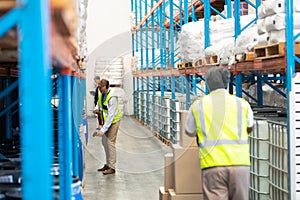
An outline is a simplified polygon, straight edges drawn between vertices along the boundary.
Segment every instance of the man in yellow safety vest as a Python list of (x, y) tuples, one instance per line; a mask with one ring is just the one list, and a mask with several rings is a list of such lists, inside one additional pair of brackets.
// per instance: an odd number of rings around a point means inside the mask
[(202, 171), (202, 179), (203, 183), (204, 199), (209, 199), (217, 200), (221, 199), (240, 200), (248, 200), (249, 187), (250, 183), (250, 152), (248, 140), (248, 134), (252, 131), (253, 123), (253, 112), (248, 102), (243, 99), (230, 94), (226, 90), (229, 82), (230, 74), (226, 68), (222, 67), (215, 67), (207, 71), (206, 78), (206, 82), (210, 91), (209, 94), (194, 102), (189, 109), (186, 125), (186, 133), (191, 136), (197, 136), (197, 141), (199, 146), (200, 156), (200, 164)]
[(104, 147), (106, 158), (106, 163), (103, 167), (98, 169), (97, 171), (102, 171), (104, 175), (111, 174), (115, 174), (116, 154), (116, 147), (115, 147), (118, 129), (119, 129), (119, 122), (122, 117), (122, 112), (119, 110), (118, 99), (117, 97), (109, 87), (109, 80), (102, 79), (99, 84), (99, 88), (101, 93), (98, 100), (98, 106), (99, 110), (102, 115), (103, 123), (103, 127), (97, 132), (96, 136), (102, 136), (102, 143)]

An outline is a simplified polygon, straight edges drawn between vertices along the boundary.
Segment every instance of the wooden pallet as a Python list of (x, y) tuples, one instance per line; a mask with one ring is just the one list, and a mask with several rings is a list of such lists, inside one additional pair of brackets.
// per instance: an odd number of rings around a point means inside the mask
[(177, 62), (177, 69), (183, 69), (184, 67), (184, 63), (183, 62), (179, 62), (178, 64)]
[(218, 63), (218, 56), (216, 55), (212, 55), (214, 56), (208, 56), (204, 57), (202, 61), (204, 65), (217, 65)]
[[(272, 58), (281, 57), (285, 56), (286, 52), (286, 44), (285, 42), (281, 42), (279, 43), (271, 44), (263, 46), (254, 47), (254, 51), (255, 59), (268, 59)], [(300, 45), (299, 43), (295, 43), (294, 46), (295, 54), (298, 55), (300, 54)]]
[(248, 53), (244, 53), (235, 55), (235, 60), (238, 62), (244, 62), (253, 61), (254, 59), (254, 52), (246, 52)]
[(183, 62), (179, 62), (177, 65), (177, 69), (180, 69), (193, 68), (200, 66), (204, 65), (203, 64), (203, 60), (201, 59), (195, 62), (189, 62), (185, 63)]
[(271, 44), (262, 46), (254, 47), (255, 60), (256, 59), (266, 59), (271, 58), (280, 57), (285, 55), (285, 43), (277, 43), (275, 44)]
[(170, 140), (167, 139), (161, 136), (159, 133), (155, 132), (156, 139), (157, 137), (160, 141), (168, 146), (170, 145)]

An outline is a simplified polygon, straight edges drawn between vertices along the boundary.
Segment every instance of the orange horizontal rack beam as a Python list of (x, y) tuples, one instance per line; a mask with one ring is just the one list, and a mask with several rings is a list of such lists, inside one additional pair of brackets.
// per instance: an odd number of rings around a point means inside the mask
[(8, 10), (16, 6), (16, 0), (0, 0), (0, 10)]
[[(229, 67), (225, 66), (223, 67), (228, 67), (232, 74), (250, 74), (252, 70), (262, 74), (270, 74), (274, 73), (285, 74), (286, 72), (286, 56), (270, 59), (259, 59), (252, 61), (239, 62)], [(217, 65), (205, 65), (201, 66), (188, 68), (177, 69), (159, 70), (151, 70), (137, 71), (133, 72), (133, 77), (160, 77), (175, 76), (184, 75), (184, 76), (196, 74), (199, 75), (205, 75), (207, 71), (212, 67)], [(295, 61), (296, 71), (300, 71), (300, 64)]]
[(50, 4), (51, 8), (58, 9), (75, 9), (74, 2), (75, 1), (69, 0), (50, 0)]
[(138, 31), (142, 26), (150, 17), (152, 14), (153, 16), (154, 11), (159, 7), (161, 6), (161, 4), (166, 0), (159, 0), (159, 2), (152, 7), (154, 8), (151, 8), (149, 13), (145, 16), (144, 17), (134, 28), (135, 31)]
[[(198, 8), (200, 6), (202, 6), (203, 7), (202, 10), (204, 7), (204, 5), (201, 1), (197, 0), (194, 0), (193, 3), (188, 6), (188, 11), (190, 14), (192, 10), (192, 6), (195, 6), (193, 7)], [(176, 12), (173, 18), (174, 22), (175, 22), (179, 23), (180, 19), (180, 15), (182, 12), (182, 16), (184, 16), (183, 12), (179, 11), (177, 12)], [(168, 20), (165, 20), (164, 25), (166, 28), (170, 28), (170, 19), (166, 19)]]
[[(75, 9), (75, 6), (73, 1), (71, 0), (50, 0), (50, 4), (51, 8), (56, 9)], [(0, 0), (0, 10), (8, 10), (16, 6), (17, 4), (16, 0)]]

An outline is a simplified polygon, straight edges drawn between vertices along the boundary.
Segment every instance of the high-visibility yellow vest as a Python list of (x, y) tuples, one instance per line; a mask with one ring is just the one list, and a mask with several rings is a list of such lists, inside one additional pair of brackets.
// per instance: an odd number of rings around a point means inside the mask
[[(102, 114), (103, 124), (106, 121), (108, 113), (108, 107), (107, 107), (109, 100), (113, 97), (119, 98), (118, 97), (112, 94), (111, 90), (109, 90), (106, 96), (106, 98), (103, 103), (102, 100), (103, 96), (101, 92), (100, 93), (98, 100), (98, 105)], [(122, 113), (119, 109), (118, 101), (117, 100), (116, 109), (116, 113), (112, 122), (112, 124), (114, 124), (118, 122), (122, 117)]]
[(202, 169), (218, 166), (250, 166), (250, 152), (248, 140), (247, 124), (248, 104), (244, 99), (229, 94), (223, 91), (215, 91), (215, 92), (205, 96), (201, 99), (196, 101), (192, 104), (192, 112), (196, 121), (198, 141), (200, 154), (200, 164)]

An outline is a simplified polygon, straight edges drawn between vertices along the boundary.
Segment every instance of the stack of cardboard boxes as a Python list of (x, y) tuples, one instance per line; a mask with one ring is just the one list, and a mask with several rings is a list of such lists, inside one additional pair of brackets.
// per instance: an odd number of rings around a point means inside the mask
[(195, 136), (194, 139), (185, 134), (185, 124), (187, 115), (187, 111), (180, 111), (181, 125), (180, 135), (180, 139), (178, 144), (172, 144), (172, 149), (173, 153), (165, 154), (164, 183), (164, 187), (160, 187), (159, 192), (159, 200), (199, 200), (203, 199), (202, 185), (201, 168), (200, 170), (199, 151)]

